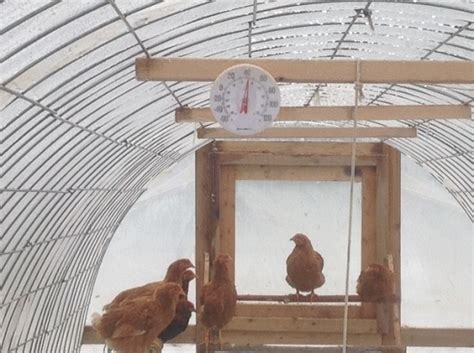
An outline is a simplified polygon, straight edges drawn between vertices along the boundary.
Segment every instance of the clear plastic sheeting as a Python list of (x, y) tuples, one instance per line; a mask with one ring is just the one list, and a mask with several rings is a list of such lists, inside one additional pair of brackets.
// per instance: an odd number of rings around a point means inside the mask
[[(257, 1), (256, 18), (249, 38), (249, 21), (253, 20), (253, 1), (193, 1), (115, 0), (115, 7), (106, 0), (71, 1), (7, 0), (0, 4), (0, 111), (2, 122), (2, 233), (1, 266), (4, 282), (1, 301), (2, 352), (78, 352), (93, 286), (103, 257), (120, 223), (151, 181), (203, 143), (195, 139), (194, 126), (174, 123), (174, 109), (181, 105), (200, 107), (208, 105), (209, 83), (167, 82), (168, 89), (161, 82), (140, 82), (135, 80), (134, 59), (139, 56), (246, 58), (287, 58), (437, 60), (473, 60), (473, 4), (468, 1), (398, 2), (376, 1)], [(470, 220), (474, 220), (472, 168), (473, 164), (472, 121), (402, 121), (366, 122), (366, 126), (416, 126), (420, 135), (415, 140), (393, 139), (387, 141), (422, 166), (451, 194)], [(378, 84), (364, 86), (361, 105), (446, 104), (473, 104), (473, 85), (433, 85)], [(284, 105), (315, 105), (353, 104), (353, 88), (349, 85), (281, 84)]]

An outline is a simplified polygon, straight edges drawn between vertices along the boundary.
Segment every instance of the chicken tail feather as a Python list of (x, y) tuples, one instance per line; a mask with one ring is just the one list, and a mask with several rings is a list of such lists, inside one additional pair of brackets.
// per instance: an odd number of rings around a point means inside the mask
[(102, 321), (101, 315), (95, 312), (95, 313), (92, 314), (92, 325), (96, 331), (98, 331), (101, 324), (101, 319)]

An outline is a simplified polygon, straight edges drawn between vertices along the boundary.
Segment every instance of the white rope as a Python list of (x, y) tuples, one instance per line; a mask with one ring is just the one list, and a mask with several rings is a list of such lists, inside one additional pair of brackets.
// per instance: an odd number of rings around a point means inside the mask
[(356, 150), (356, 146), (357, 140), (355, 130), (357, 127), (357, 111), (359, 96), (361, 90), (360, 83), (360, 61), (358, 58), (356, 69), (356, 81), (354, 86), (355, 92), (355, 101), (352, 115), (354, 134), (352, 138), (351, 159), (350, 191), (349, 206), (348, 237), (346, 265), (345, 299), (343, 329), (343, 346), (342, 352), (346, 353), (347, 349), (348, 323), (349, 285), (349, 280), (351, 247), (352, 229), (353, 207), (353, 201), (355, 174)]

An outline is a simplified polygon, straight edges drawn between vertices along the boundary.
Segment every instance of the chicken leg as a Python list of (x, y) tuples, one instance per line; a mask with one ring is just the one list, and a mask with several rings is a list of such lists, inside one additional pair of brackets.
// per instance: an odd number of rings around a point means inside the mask
[(221, 351), (223, 349), (222, 336), (221, 330), (218, 330), (219, 346)]
[(204, 336), (205, 352), (208, 353), (209, 349), (210, 334), (210, 330), (208, 330), (210, 329), (206, 330), (206, 332)]
[(314, 302), (313, 301), (313, 298), (316, 297), (317, 297), (314, 292), (314, 288), (311, 292), (310, 297), (310, 303)]
[(150, 347), (151, 352), (154, 352), (161, 353), (161, 352), (163, 348), (163, 342), (162, 340), (157, 338), (157, 339), (154, 340)]

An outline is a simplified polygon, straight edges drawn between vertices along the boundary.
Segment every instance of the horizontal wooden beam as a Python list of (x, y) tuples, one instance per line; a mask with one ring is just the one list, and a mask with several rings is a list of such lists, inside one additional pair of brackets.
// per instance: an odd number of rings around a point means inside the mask
[[(253, 331), (228, 330), (224, 328), (222, 335), (224, 342), (239, 345), (246, 345), (250, 347), (257, 345), (267, 344), (304, 345), (340, 345), (342, 341), (342, 333), (310, 332), (291, 332), (283, 331), (279, 332), (267, 331), (261, 331), (257, 332)], [(360, 345), (379, 346), (382, 342), (380, 334), (364, 334), (348, 333), (348, 345)]]
[[(258, 301), (281, 302), (287, 303), (294, 302), (304, 302), (306, 303), (311, 302), (311, 297), (310, 295), (299, 295), (299, 298), (297, 300), (295, 293), (290, 295), (238, 295), (237, 300), (244, 301)], [(345, 295), (316, 295), (312, 300), (312, 302), (329, 303), (341, 303), (345, 302)], [(357, 295), (348, 295), (348, 302), (363, 302), (363, 300)], [(397, 302), (400, 301), (396, 298), (392, 298), (391, 302)]]
[[(462, 328), (425, 328), (403, 327), (401, 329), (402, 346), (415, 347), (474, 347), (474, 329)], [(175, 343), (192, 344), (196, 343), (195, 334), (195, 325), (190, 325), (183, 333), (169, 343)], [(82, 344), (104, 344), (103, 340), (98, 338), (94, 330), (91, 326), (86, 326), (83, 333)], [(339, 334), (325, 333), (327, 334), (315, 335), (314, 340), (318, 345), (317, 339), (318, 337), (325, 341), (318, 344), (331, 344), (326, 341), (331, 340), (333, 334), (335, 340), (332, 344), (339, 344), (341, 339)], [(360, 341), (358, 345), (366, 346), (379, 343), (364, 341)], [(349, 344), (357, 344), (357, 335), (352, 334), (353, 341)], [(278, 339), (278, 332), (269, 333), (273, 338)], [(301, 332), (302, 337), (300, 341), (304, 341), (304, 336), (308, 337), (307, 332)], [(246, 336), (255, 335), (255, 332), (248, 332)], [(232, 335), (236, 335), (240, 331), (231, 331)], [(376, 340), (376, 335), (371, 335), (372, 340)], [(226, 341), (230, 341), (227, 333)], [(285, 333), (279, 333), (283, 337)], [(365, 335), (360, 335), (362, 339)]]
[[(296, 305), (292, 305), (269, 303), (259, 303), (237, 302), (236, 316), (249, 317), (287, 317), (310, 318), (344, 318), (344, 306), (342, 305), (310, 304), (300, 303)], [(360, 319), (360, 310), (361, 306), (357, 304), (349, 304), (348, 309), (348, 319)]]
[[(257, 153), (247, 154), (243, 153), (227, 153), (218, 156), (219, 163), (222, 165), (259, 165), (282, 166), (320, 166), (341, 166), (350, 167), (351, 163), (351, 156), (313, 156), (301, 155), (301, 156), (282, 155), (267, 153)], [(381, 156), (362, 156), (356, 156), (356, 167), (371, 166), (376, 166)]]
[[(173, 81), (214, 81), (221, 72), (232, 66), (240, 64), (251, 64), (259, 66), (270, 73), (279, 82), (334, 83), (354, 83), (357, 78), (357, 60), (336, 60), (270, 59), (227, 59), (205, 58), (136, 58), (136, 76), (138, 80)], [(474, 61), (420, 61), (360, 60), (360, 82), (367, 83), (474, 83)]]
[(470, 328), (419, 328), (401, 327), (401, 337), (402, 341), (405, 346), (434, 347), (474, 347), (474, 329)]
[[(265, 353), (271, 352), (274, 353), (342, 353), (342, 346), (335, 345), (329, 346), (313, 346), (309, 347), (285, 345), (284, 346), (272, 345), (256, 345), (251, 347), (253, 353), (261, 351)], [(355, 347), (348, 344), (346, 352), (349, 353), (399, 353), (406, 351), (396, 346), (371, 346)], [(242, 346), (233, 345), (231, 346), (225, 346), (225, 352), (249, 352), (249, 346)]]
[[(352, 146), (351, 142), (325, 142), (307, 141), (303, 142), (281, 141), (219, 141), (215, 143), (216, 150), (218, 154), (238, 153), (243, 153), (248, 155), (253, 154), (264, 154), (275, 155), (319, 157), (324, 156), (330, 157), (337, 156), (351, 156)], [(375, 143), (371, 142), (360, 142), (357, 146), (357, 156), (380, 156), (385, 154), (383, 150), (383, 144), (379, 142)]]
[[(355, 115), (356, 120), (419, 120), (450, 119), (471, 119), (471, 107), (467, 105), (403, 105), (401, 106), (363, 106), (357, 107), (357, 112)], [(278, 115), (276, 121), (330, 121), (353, 120), (354, 106), (312, 106), (310, 107), (281, 107)], [(183, 107), (176, 109), (175, 116), (175, 121), (179, 123), (194, 122), (212, 122), (216, 121), (209, 108), (195, 108)]]
[(246, 136), (237, 135), (221, 128), (200, 128), (197, 130), (198, 138), (231, 139), (243, 139), (266, 138), (350, 138), (354, 137), (363, 138), (412, 138), (417, 136), (416, 128), (397, 128), (393, 127), (373, 128), (341, 128), (337, 127), (335, 128), (270, 128), (260, 133), (254, 135)]
[[(290, 335), (296, 332), (305, 333), (342, 333), (344, 324), (342, 319), (301, 318), (296, 319), (293, 317), (281, 318), (270, 317), (266, 318), (254, 317), (236, 317), (226, 326), (226, 330), (233, 331), (246, 331), (269, 332), (286, 332)], [(377, 334), (377, 321), (368, 319), (353, 319), (349, 321), (348, 329), (351, 334)]]
[[(269, 180), (292, 181), (350, 181), (350, 167), (344, 166), (337, 166), (333, 167), (323, 166), (316, 168), (309, 166), (300, 166), (299, 168), (295, 168), (292, 166), (276, 165), (272, 166), (266, 165), (247, 165), (236, 169), (236, 178), (239, 180)], [(360, 183), (362, 174), (360, 168), (361, 167), (356, 167), (355, 181)]]

